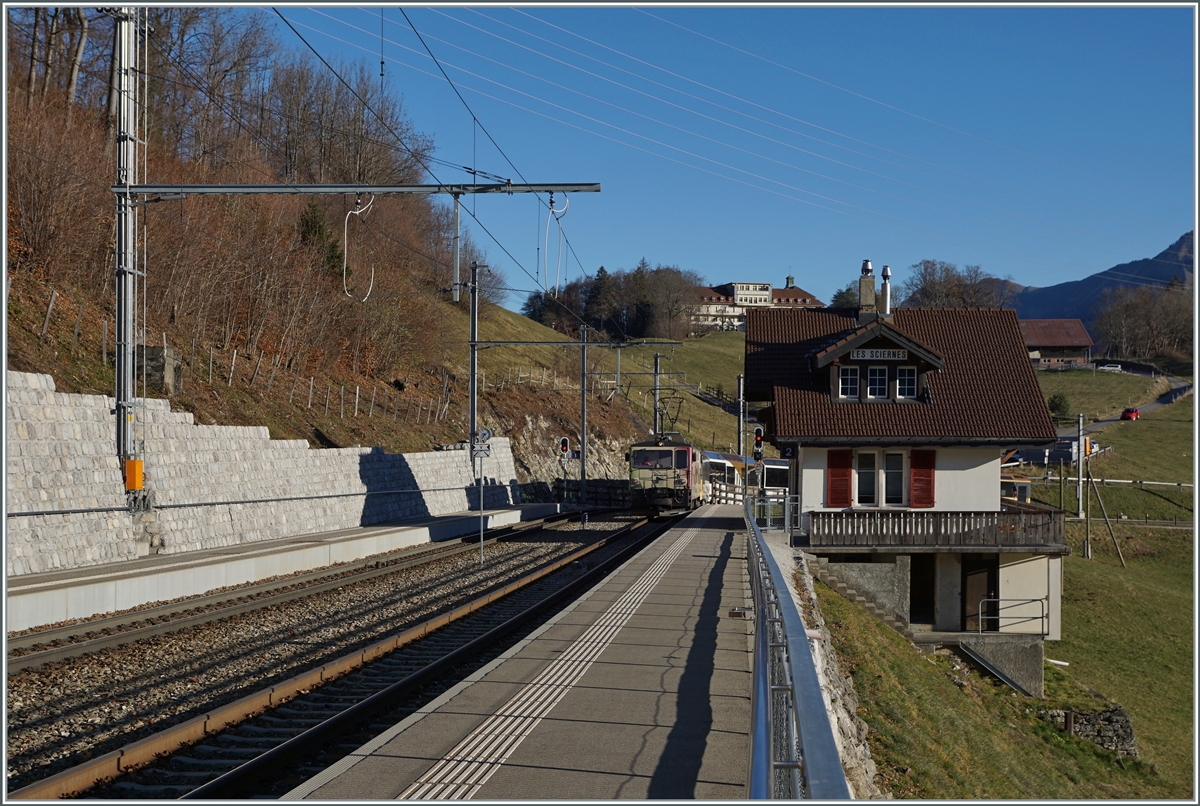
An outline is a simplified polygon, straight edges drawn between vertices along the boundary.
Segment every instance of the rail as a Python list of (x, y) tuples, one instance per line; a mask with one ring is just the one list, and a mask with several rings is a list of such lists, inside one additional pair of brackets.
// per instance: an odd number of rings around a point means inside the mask
[(839, 800), (851, 798), (820, 687), (805, 628), (777, 562), (768, 550), (749, 501), (745, 504), (745, 515), (748, 526), (748, 560), (754, 605), (755, 628), (751, 722), (751, 748), (746, 795), (751, 799), (801, 799)]
[[(1039, 634), (1044, 636), (1049, 634), (1045, 599), (995, 598), (985, 598), (980, 600), (978, 615), (978, 632), (1003, 632), (1006, 626), (1009, 632), (1017, 634)], [(1023, 613), (1007, 613), (1003, 611), (1027, 607), (1037, 603), (1040, 613), (1036, 616)], [(1039, 633), (1030, 633), (1013, 628), (1037, 621), (1040, 626)], [(994, 603), (997, 605), (995, 614), (987, 614), (984, 605), (988, 603)], [(992, 621), (996, 622), (996, 630), (987, 630), (986, 625)], [(1005, 619), (1009, 620), (1006, 624)]]

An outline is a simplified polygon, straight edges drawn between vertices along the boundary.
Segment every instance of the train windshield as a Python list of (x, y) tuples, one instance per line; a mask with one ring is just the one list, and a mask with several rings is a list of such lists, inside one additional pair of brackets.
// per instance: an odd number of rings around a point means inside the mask
[(633, 449), (631, 456), (631, 464), (633, 469), (672, 469), (673, 465), (672, 449), (667, 448), (655, 448), (653, 449)]
[(685, 449), (675, 451), (675, 469), (688, 469), (688, 451)]

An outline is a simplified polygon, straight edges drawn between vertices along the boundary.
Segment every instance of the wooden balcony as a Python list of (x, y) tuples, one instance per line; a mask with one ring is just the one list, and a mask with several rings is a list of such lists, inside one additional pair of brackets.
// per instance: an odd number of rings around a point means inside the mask
[(1026, 552), (1068, 554), (1070, 550), (1065, 544), (1063, 512), (1030, 505), (1012, 505), (1005, 501), (1005, 510), (998, 512), (953, 512), (924, 510), (839, 512), (807, 512), (807, 546), (819, 553), (846, 552), (924, 553), (929, 552)]

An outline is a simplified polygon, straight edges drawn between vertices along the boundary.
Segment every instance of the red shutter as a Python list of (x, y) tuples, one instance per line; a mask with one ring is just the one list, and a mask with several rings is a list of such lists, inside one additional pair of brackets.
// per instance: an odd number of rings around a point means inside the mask
[(841, 508), (850, 507), (852, 503), (852, 450), (830, 450), (826, 453), (828, 457), (827, 478), (827, 497), (826, 506), (830, 508)]
[(934, 506), (934, 476), (936, 451), (930, 450), (912, 450), (910, 454), (910, 506), (916, 508), (928, 508)]

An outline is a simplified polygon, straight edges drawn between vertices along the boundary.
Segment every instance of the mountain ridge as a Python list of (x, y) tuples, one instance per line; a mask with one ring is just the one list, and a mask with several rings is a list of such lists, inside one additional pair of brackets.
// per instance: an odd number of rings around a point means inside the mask
[(1017, 292), (1008, 306), (1016, 309), (1019, 319), (1066, 318), (1079, 318), (1089, 327), (1096, 316), (1095, 307), (1105, 289), (1118, 287), (1147, 285), (1166, 286), (1176, 277), (1186, 286), (1192, 285), (1194, 278), (1194, 231), (1188, 231), (1167, 248), (1152, 258), (1144, 258), (1123, 263), (1081, 279), (1044, 287), (1027, 287)]

